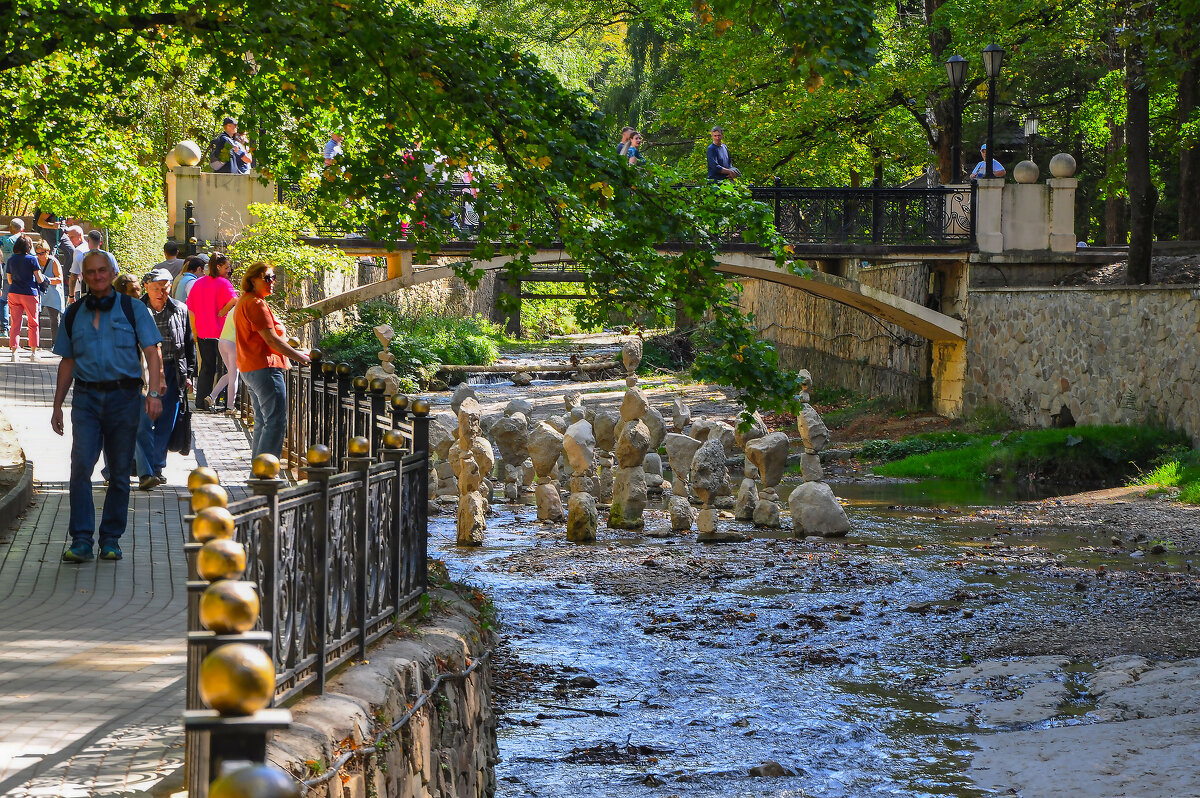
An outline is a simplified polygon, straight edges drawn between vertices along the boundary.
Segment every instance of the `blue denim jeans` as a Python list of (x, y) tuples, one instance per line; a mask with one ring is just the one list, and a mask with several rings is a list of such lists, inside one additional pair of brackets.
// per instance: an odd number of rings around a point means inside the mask
[(168, 445), (179, 407), (179, 393), (175, 362), (166, 363), (166, 386), (162, 400), (162, 412), (157, 421), (151, 421), (145, 410), (143, 402), (137, 436), (135, 460), (139, 477), (144, 477), (161, 474), (165, 466)]
[(286, 383), (283, 370), (278, 368), (266, 368), (242, 373), (241, 377), (247, 386), (251, 399), (255, 420), (252, 441), (252, 457), (264, 453), (271, 454), (277, 457), (281, 455), (286, 423), (287, 412)]
[(143, 399), (139, 388), (95, 390), (75, 384), (70, 418), (73, 432), (70, 474), (70, 507), (69, 534), (73, 541), (93, 542), (95, 526), (95, 511), (91, 481), (95, 466), (102, 452), (111, 472), (116, 478), (110, 480), (105, 496), (99, 530), (100, 543), (118, 540), (126, 528), (130, 489), (128, 475), (131, 469)]

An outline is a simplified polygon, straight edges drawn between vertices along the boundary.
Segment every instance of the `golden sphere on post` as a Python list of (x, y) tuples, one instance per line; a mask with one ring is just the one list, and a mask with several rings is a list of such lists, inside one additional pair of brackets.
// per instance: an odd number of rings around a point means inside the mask
[(349, 363), (342, 362), (336, 365), (336, 374), (340, 377), (349, 377), (352, 373), (353, 370)]
[(207, 484), (199, 487), (192, 491), (191, 502), (191, 509), (195, 513), (209, 507), (226, 507), (228, 503), (228, 492), (218, 484)]
[(320, 361), (323, 357), (323, 353), (320, 349), (314, 348), (309, 351), (310, 360), (314, 362)]
[(214, 582), (205, 589), (199, 601), (199, 620), (204, 627), (218, 634), (237, 634), (251, 630), (258, 619), (260, 608), (260, 599), (253, 583), (226, 579)]
[(394, 409), (402, 411), (407, 410), (409, 403), (409, 397), (404, 394), (395, 394), (391, 400), (391, 404)]
[(366, 377), (361, 375), (355, 377), (352, 381), (352, 385), (356, 391), (364, 391), (367, 389), (369, 382)]
[(365, 436), (355, 436), (350, 439), (347, 444), (347, 451), (350, 456), (359, 457), (368, 456), (370, 452), (370, 442)]
[(321, 372), (324, 376), (328, 377), (334, 374), (336, 369), (336, 365), (330, 362), (321, 362)]
[(392, 449), (400, 449), (404, 447), (404, 437), (398, 432), (394, 430), (390, 430), (383, 433), (382, 442), (385, 448)]
[(206, 543), (211, 540), (226, 539), (232, 539), (235, 533), (235, 520), (232, 514), (224, 507), (215, 506), (206, 508), (196, 513), (192, 523), (192, 536), (197, 542)]
[(223, 715), (249, 715), (267, 706), (273, 697), (275, 686), (275, 669), (269, 657), (258, 647), (244, 643), (231, 643), (219, 647), (206, 656), (200, 666), (199, 689), (202, 700), (209, 706)]
[(301, 798), (299, 786), (291, 775), (280, 769), (266, 764), (255, 764), (235, 771), (223, 776), (212, 783), (208, 790), (209, 798)]
[(370, 380), (369, 388), (370, 392), (376, 394), (382, 393), (386, 390), (387, 384), (384, 379), (378, 378)]
[(414, 415), (420, 416), (424, 416), (429, 413), (430, 405), (427, 399), (415, 399), (412, 404), (412, 411)]
[(206, 466), (201, 466), (192, 470), (189, 474), (187, 484), (189, 491), (193, 491), (203, 485), (210, 484), (220, 484), (219, 476), (215, 470)]
[(313, 444), (307, 448), (307, 460), (309, 465), (316, 466), (327, 466), (332, 459), (332, 453), (328, 446), (321, 444)]
[(243, 574), (246, 567), (246, 552), (242, 544), (229, 539), (212, 539), (205, 543), (198, 552), (196, 563), (197, 572), (201, 578), (211, 581), (235, 579)]
[(260, 479), (276, 479), (280, 473), (281, 465), (278, 457), (274, 455), (264, 453), (255, 457), (252, 462), (251, 468), (251, 472), (254, 477)]

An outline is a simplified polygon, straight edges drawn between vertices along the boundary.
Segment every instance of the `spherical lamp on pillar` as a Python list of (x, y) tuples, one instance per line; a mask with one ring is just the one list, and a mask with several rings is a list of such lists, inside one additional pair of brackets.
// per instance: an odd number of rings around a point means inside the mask
[(960, 91), (965, 81), (968, 63), (966, 59), (959, 55), (952, 55), (945, 63), (952, 95), (953, 113), (952, 165), (951, 178), (956, 184), (962, 181), (961, 126), (961, 96)]
[(993, 170), (994, 152), (994, 129), (993, 124), (995, 100), (995, 83), (1000, 74), (1002, 69), (1005, 52), (1002, 48), (995, 44), (990, 44), (984, 50), (982, 55), (989, 86), (988, 97), (988, 111), (987, 144), (985, 156), (985, 177), (991, 180), (994, 176)]

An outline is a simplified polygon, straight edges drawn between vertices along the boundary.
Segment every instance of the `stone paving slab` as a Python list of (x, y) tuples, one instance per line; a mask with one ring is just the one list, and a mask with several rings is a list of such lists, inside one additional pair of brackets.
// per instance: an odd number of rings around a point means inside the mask
[[(73, 565), (59, 561), (67, 537), (70, 434), (69, 407), (65, 409), (67, 431), (61, 438), (50, 430), (49, 423), (58, 358), (44, 355), (39, 363), (0, 361), (0, 411), (9, 419), (29, 460), (34, 463), (35, 497), (17, 529), (0, 533), (0, 757), (0, 797), (124, 795), (146, 791), (183, 763), (183, 738), (180, 722), (184, 702), (186, 567), (183, 553), (186, 476), (198, 463), (215, 467), (226, 485), (240, 485), (249, 477), (249, 453), (245, 431), (232, 418), (200, 412), (192, 416), (196, 447), (189, 458), (171, 454), (164, 473), (169, 483), (153, 491), (132, 490), (130, 524), (122, 540), (124, 560)], [(99, 514), (104, 489), (98, 465), (92, 484)]]

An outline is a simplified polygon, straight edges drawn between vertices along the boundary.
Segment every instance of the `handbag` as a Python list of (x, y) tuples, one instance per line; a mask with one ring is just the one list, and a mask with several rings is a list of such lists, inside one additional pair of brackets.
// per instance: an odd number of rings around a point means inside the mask
[(192, 437), (191, 411), (185, 396), (179, 407), (171, 434), (169, 438), (167, 448), (169, 452), (174, 452), (186, 456), (190, 454)]

